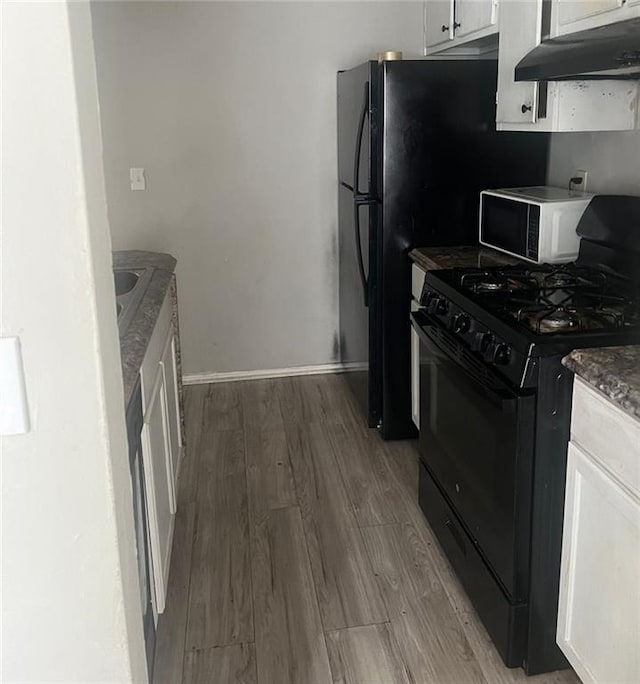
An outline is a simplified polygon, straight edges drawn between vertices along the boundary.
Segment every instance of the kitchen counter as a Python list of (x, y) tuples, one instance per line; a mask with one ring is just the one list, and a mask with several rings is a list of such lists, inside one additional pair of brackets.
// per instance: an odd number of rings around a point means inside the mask
[(173, 315), (177, 320), (177, 302), (174, 273), (176, 259), (168, 254), (141, 251), (127, 250), (113, 253), (113, 270), (137, 270), (147, 268), (154, 269), (151, 278), (134, 315), (126, 329), (120, 331), (120, 342), (125, 406), (128, 404), (136, 384), (142, 363), (163, 302), (169, 288), (173, 301)]
[(610, 399), (610, 400), (635, 417), (640, 419), (640, 346), (623, 346), (575, 350), (563, 359), (563, 364)]
[(465, 267), (472, 267), (485, 268), (497, 266), (502, 266), (519, 263), (519, 259), (489, 248), (477, 245), (478, 246), (459, 246), (415, 248), (409, 254), (410, 259), (420, 267), (425, 270), (443, 269)]

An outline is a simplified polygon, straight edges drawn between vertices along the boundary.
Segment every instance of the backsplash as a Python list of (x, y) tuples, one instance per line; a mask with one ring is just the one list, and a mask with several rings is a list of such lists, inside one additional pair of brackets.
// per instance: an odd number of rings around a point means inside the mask
[(614, 193), (640, 195), (640, 132), (635, 131), (627, 132), (583, 133), (556, 133), (551, 136), (548, 181), (550, 185), (566, 187), (571, 176), (575, 170), (582, 169), (588, 171), (587, 191), (597, 193)]

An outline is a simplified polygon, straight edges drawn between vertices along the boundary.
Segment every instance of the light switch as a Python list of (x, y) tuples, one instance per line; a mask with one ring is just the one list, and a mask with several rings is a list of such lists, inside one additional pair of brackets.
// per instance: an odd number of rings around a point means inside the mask
[(0, 338), (0, 435), (8, 435), (23, 434), (29, 431), (29, 418), (24, 375), (19, 337)]
[(132, 191), (142, 191), (146, 189), (146, 182), (144, 174), (144, 168), (130, 168), (130, 187)]

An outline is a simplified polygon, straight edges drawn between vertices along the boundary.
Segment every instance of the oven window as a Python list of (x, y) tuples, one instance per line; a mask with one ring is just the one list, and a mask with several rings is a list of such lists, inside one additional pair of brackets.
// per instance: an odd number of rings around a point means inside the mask
[(521, 256), (526, 256), (529, 205), (526, 203), (483, 194), (482, 207), (482, 241)]
[(484, 555), (509, 592), (515, 592), (515, 575), (514, 556), (516, 541), (515, 536), (518, 442), (519, 419), (516, 399), (491, 398), (478, 379), (471, 376), (446, 355), (429, 350), (421, 359), (421, 373), (420, 378), (421, 406), (420, 449), (421, 458), (446, 495)]

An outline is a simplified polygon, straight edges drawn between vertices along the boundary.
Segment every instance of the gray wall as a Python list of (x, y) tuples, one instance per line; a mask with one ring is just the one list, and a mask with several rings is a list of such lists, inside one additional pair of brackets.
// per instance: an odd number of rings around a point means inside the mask
[[(109, 215), (114, 248), (166, 251), (176, 255), (185, 373), (279, 368), (330, 362), (335, 359), (334, 338), (337, 327), (335, 73), (386, 49), (402, 49), (406, 56), (418, 56), (422, 45), (422, 2), (196, 2), (93, 3), (93, 18), (100, 96)], [(146, 167), (147, 191), (129, 191), (128, 168)]]
[(553, 134), (551, 140), (549, 170), (549, 184), (566, 187), (570, 178), (576, 169), (588, 170), (587, 191), (605, 193), (616, 193), (640, 195), (640, 131), (633, 132), (585, 133), (571, 133)]

